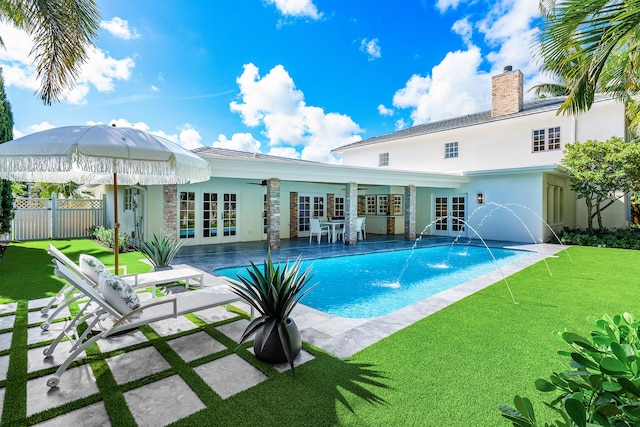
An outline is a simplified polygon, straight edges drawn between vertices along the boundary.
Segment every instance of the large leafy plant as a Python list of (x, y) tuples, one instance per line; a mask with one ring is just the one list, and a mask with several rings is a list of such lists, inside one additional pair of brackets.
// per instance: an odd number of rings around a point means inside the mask
[[(569, 370), (551, 374), (550, 380), (538, 379), (534, 384), (539, 391), (557, 394), (555, 398), (546, 405), (554, 410), (562, 419), (555, 422), (554, 426), (563, 427), (577, 426), (582, 427), (603, 426), (628, 427), (640, 425), (640, 344), (639, 336), (640, 324), (628, 313), (611, 317), (607, 315), (600, 319), (592, 317), (587, 320), (597, 328), (587, 337), (568, 331), (553, 333), (562, 341), (569, 345), (570, 350), (557, 353), (568, 360)], [(533, 427), (538, 426), (531, 401), (525, 397), (516, 396), (514, 400), (516, 408), (501, 406), (502, 415), (518, 427)]]
[(229, 281), (232, 291), (247, 301), (260, 315), (251, 321), (245, 330), (241, 338), (241, 343), (253, 334), (262, 329), (263, 338), (262, 345), (264, 347), (272, 333), (277, 333), (288, 362), (293, 372), (295, 355), (287, 326), (287, 321), (293, 309), (297, 304), (314, 286), (307, 286), (312, 277), (310, 266), (301, 272), (301, 256), (292, 263), (273, 264), (270, 250), (261, 270), (252, 261), (247, 270), (248, 276), (237, 275), (239, 282)]
[(155, 269), (158, 269), (170, 267), (171, 263), (181, 247), (182, 247), (182, 241), (177, 241), (165, 236), (158, 237), (155, 233), (152, 239), (143, 241), (139, 251), (153, 264)]

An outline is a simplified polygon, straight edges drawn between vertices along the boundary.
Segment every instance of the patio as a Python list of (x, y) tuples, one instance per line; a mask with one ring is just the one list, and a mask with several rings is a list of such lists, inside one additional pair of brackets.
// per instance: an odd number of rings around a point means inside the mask
[[(117, 409), (119, 419), (128, 419), (136, 425), (165, 425), (186, 418), (215, 402), (230, 399), (260, 383), (288, 381), (287, 365), (273, 366), (262, 363), (252, 356), (250, 345), (236, 346), (247, 320), (244, 316), (218, 308), (155, 323), (132, 333), (99, 342), (98, 349), (74, 364), (64, 375), (58, 389), (50, 389), (44, 384), (56, 365), (63, 360), (64, 346), (59, 346), (52, 360), (43, 361), (42, 350), (64, 323), (53, 324), (48, 332), (43, 332), (38, 325), (43, 321), (38, 309), (49, 299), (29, 301), (27, 311), (17, 303), (0, 305), (0, 346), (0, 351), (12, 350), (0, 358), (0, 381), (7, 379), (6, 387), (0, 389), (0, 403), (4, 402), (5, 394), (12, 399), (24, 399), (26, 416), (30, 423), (43, 426), (79, 424), (84, 425), (109, 425), (109, 412)], [(501, 274), (487, 275), (383, 317), (374, 319), (342, 319), (299, 305), (293, 314), (306, 344), (295, 365), (301, 366), (317, 358), (326, 359), (324, 351), (343, 359), (405, 327), (476, 291), (502, 279)], [(231, 265), (245, 265), (249, 259), (262, 260), (266, 252), (261, 243), (249, 243), (203, 247), (184, 247), (175, 263), (197, 268), (205, 272), (205, 286), (218, 286), (224, 281), (208, 273), (213, 269)], [(276, 258), (287, 260), (301, 254), (306, 258), (318, 256), (333, 256), (410, 247), (413, 243), (394, 238), (372, 235), (367, 241), (348, 247), (340, 243), (327, 245), (302, 239), (285, 240)], [(507, 276), (561, 249), (554, 245), (537, 245), (539, 252), (503, 271)], [(15, 348), (28, 348), (26, 360), (11, 359)], [(122, 390), (122, 399), (111, 400), (107, 397), (110, 389)], [(426, 238), (420, 245), (443, 244), (448, 240)], [(3, 414), (3, 422), (20, 419), (16, 414)], [(18, 377), (13, 369), (9, 370), (10, 364), (20, 366), (22, 372)]]

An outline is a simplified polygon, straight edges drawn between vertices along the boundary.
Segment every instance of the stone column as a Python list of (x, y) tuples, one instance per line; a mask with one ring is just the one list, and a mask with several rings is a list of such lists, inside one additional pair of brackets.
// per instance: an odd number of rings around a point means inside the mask
[(290, 192), (290, 225), (289, 223), (290, 238), (298, 238), (298, 218), (299, 220), (298, 211), (298, 192)]
[(267, 200), (267, 246), (272, 251), (276, 251), (280, 249), (280, 208), (281, 204), (280, 191), (280, 180), (276, 178), (267, 179), (267, 190), (266, 194)]
[(346, 245), (357, 245), (357, 227), (358, 205), (358, 184), (350, 182), (346, 184), (345, 195), (345, 218), (344, 241)]
[(404, 236), (405, 240), (416, 240), (416, 185), (410, 185), (405, 187), (404, 204)]
[(175, 184), (163, 185), (163, 223), (162, 232), (164, 236), (178, 240), (178, 198), (177, 185)]

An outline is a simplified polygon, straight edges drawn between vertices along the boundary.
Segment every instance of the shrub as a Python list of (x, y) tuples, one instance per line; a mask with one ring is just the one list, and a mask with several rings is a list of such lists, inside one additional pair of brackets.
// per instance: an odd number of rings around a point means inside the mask
[(617, 229), (611, 230), (607, 229), (597, 230), (569, 229), (567, 228), (562, 231), (561, 239), (563, 243), (584, 246), (607, 247), (629, 249), (640, 249), (640, 230), (636, 229)]
[[(107, 229), (101, 226), (97, 227), (93, 227), (91, 231), (91, 237), (99, 241), (106, 246), (113, 249), (114, 245), (114, 233), (113, 229)], [(119, 246), (118, 253), (126, 252), (130, 245), (129, 238), (128, 234), (119, 233), (118, 246)]]
[[(550, 380), (538, 379), (534, 384), (539, 391), (556, 394), (554, 399), (546, 405), (554, 409), (561, 418), (551, 425), (568, 427), (575, 426), (583, 427), (590, 426), (640, 426), (640, 324), (628, 313), (611, 317), (607, 315), (600, 319), (592, 317), (587, 320), (595, 327), (588, 338), (572, 332), (554, 332), (557, 338), (569, 345), (570, 351), (558, 351), (559, 356), (568, 359), (569, 370), (551, 375)], [(516, 408), (501, 406), (502, 415), (518, 427), (533, 427), (538, 426), (531, 401), (525, 397), (515, 396), (514, 401)]]
[(178, 241), (165, 236), (160, 237), (154, 234), (152, 240), (147, 240), (143, 241), (139, 251), (153, 264), (155, 270), (169, 267), (172, 261), (184, 242)]

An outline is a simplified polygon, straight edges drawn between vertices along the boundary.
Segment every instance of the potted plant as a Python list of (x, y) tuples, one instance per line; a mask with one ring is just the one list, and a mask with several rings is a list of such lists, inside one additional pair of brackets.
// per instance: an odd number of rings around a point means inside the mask
[(301, 348), (302, 343), (299, 331), (294, 321), (289, 317), (291, 312), (296, 305), (314, 286), (307, 286), (312, 277), (311, 266), (301, 272), (301, 257), (297, 258), (294, 263), (274, 264), (269, 250), (267, 261), (265, 260), (262, 271), (251, 261), (251, 266), (247, 268), (248, 277), (236, 275), (240, 282), (229, 280), (233, 292), (245, 299), (260, 315), (251, 321), (245, 330), (241, 338), (241, 344), (255, 332), (254, 345), (255, 354), (259, 359), (274, 363), (288, 362), (293, 372), (294, 368), (294, 360)]
[(152, 263), (155, 271), (172, 269), (171, 263), (182, 245), (182, 241), (177, 241), (165, 236), (159, 237), (154, 234), (152, 240), (147, 240), (143, 241), (139, 251)]

